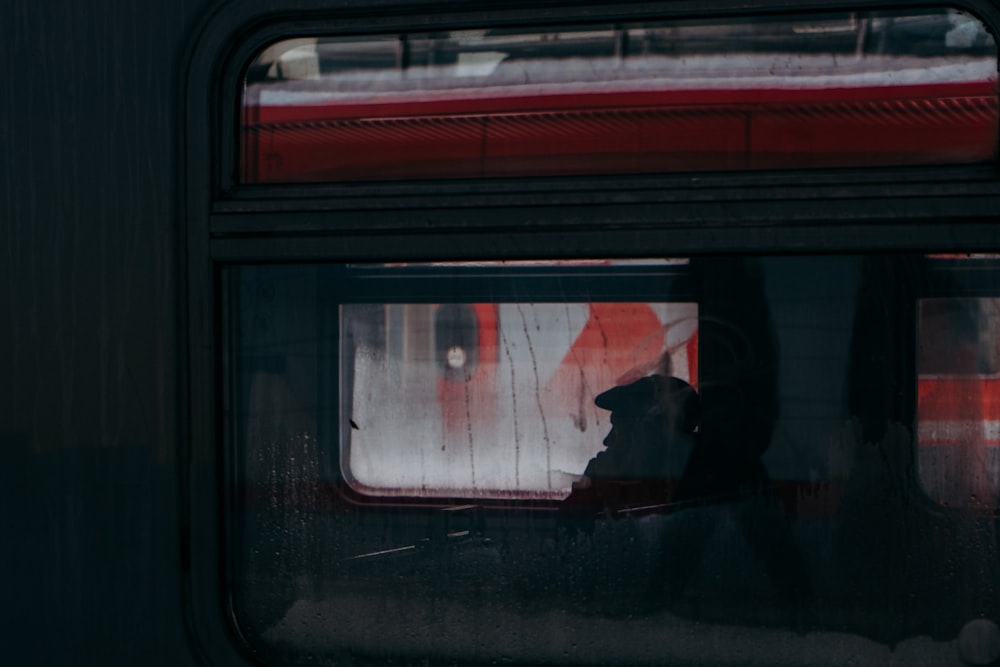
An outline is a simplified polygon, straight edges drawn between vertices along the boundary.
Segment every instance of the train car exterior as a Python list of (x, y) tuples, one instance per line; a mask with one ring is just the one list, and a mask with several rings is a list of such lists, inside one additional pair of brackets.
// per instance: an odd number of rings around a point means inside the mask
[(1, 327), (0, 510), (5, 530), (1, 662), (14, 665), (883, 665), (984, 666), (1000, 664), (1000, 93), (995, 2), (800, 1), (540, 2), (285, 0), (7, 3), (0, 11), (7, 79), (1, 126), (6, 326)]

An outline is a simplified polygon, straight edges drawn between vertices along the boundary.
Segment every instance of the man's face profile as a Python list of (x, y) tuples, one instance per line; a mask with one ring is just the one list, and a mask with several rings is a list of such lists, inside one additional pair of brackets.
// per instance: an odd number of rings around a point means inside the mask
[(604, 446), (609, 449), (613, 449), (621, 453), (630, 446), (634, 434), (637, 418), (623, 415), (613, 411), (610, 418), (611, 424), (611, 429), (603, 441)]

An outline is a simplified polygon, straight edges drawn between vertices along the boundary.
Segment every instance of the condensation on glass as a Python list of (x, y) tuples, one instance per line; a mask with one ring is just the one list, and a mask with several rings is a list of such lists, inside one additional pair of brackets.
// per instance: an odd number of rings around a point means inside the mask
[[(515, 664), (968, 664), (969, 645), (993, 661), (990, 619), (1000, 618), (996, 405), (1000, 257), (859, 254), (834, 256), (729, 256), (655, 260), (386, 264), (240, 265), (223, 269), (223, 426), (225, 453), (226, 569), (234, 620), (251, 651), (273, 664), (506, 661)], [(613, 459), (648, 441), (658, 446), (641, 467), (614, 471)]]
[[(608, 422), (606, 413), (593, 405), (593, 399), (601, 390), (657, 370), (694, 382), (698, 307), (693, 303), (611, 303), (523, 303), (353, 304), (342, 306), (342, 326), (346, 329), (378, 332), (368, 338), (342, 336), (341, 367), (352, 366), (351, 384), (344, 387), (349, 428), (344, 430), (342, 466), (352, 487), (365, 494), (483, 498), (563, 498), (594, 453), (594, 446)], [(673, 475), (680, 478), (682, 462), (674, 466)]]
[(792, 17), (476, 29), (382, 35), (289, 38), (265, 47), (248, 67), (243, 87), (238, 180), (244, 183), (277, 183), (861, 166), (972, 163), (996, 159), (998, 118), (996, 44), (981, 22), (958, 10), (860, 12)]

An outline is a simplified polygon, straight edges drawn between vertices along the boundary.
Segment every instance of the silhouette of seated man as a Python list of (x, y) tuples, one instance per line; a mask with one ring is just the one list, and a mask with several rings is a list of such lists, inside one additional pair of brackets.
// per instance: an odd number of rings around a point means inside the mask
[(589, 461), (580, 480), (572, 484), (572, 492), (563, 505), (568, 509), (601, 511), (611, 515), (627, 511), (654, 510), (670, 502), (672, 494), (670, 476), (676, 476), (676, 462), (685, 460), (693, 447), (700, 409), (698, 395), (688, 383), (678, 378), (652, 374), (626, 385), (613, 387), (597, 396), (594, 403), (599, 407), (611, 411), (611, 430), (604, 440), (605, 449)]
[[(761, 458), (769, 445), (777, 414), (775, 362), (771, 354), (732, 355), (737, 346), (713, 341), (707, 345), (718, 363), (699, 395), (690, 385), (679, 378), (654, 375), (603, 392), (594, 400), (597, 406), (611, 411), (612, 429), (604, 441), (606, 449), (592, 458), (564, 504), (564, 509), (579, 512), (590, 510), (610, 516), (654, 512), (724, 502), (730, 509), (692, 515), (661, 534), (657, 562), (650, 576), (647, 603), (654, 607), (679, 600), (698, 569), (719, 517), (734, 513), (751, 554), (762, 563), (781, 604), (797, 609), (812, 597), (810, 581), (787, 519), (773, 495), (771, 481)], [(720, 328), (709, 322), (703, 332), (718, 340), (734, 335), (748, 343), (745, 331), (728, 324)], [(710, 349), (724, 346), (726, 354)]]

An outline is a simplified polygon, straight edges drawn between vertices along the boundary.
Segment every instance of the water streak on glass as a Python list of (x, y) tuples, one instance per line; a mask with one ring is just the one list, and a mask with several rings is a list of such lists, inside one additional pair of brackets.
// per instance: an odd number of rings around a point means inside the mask
[[(449, 304), (343, 305), (341, 319), (344, 329), (371, 329), (376, 321), (390, 333), (383, 342), (344, 337), (354, 344), (341, 350), (342, 365), (353, 369), (348, 406), (352, 427), (343, 434), (351, 443), (341, 463), (355, 489), (373, 495), (564, 498), (585, 466), (608, 423), (606, 412), (593, 405), (593, 398), (605, 388), (647, 375), (666, 363), (675, 375), (695, 384), (697, 315), (696, 303), (664, 303), (455, 303)], [(679, 479), (684, 462), (678, 462), (673, 473)]]

